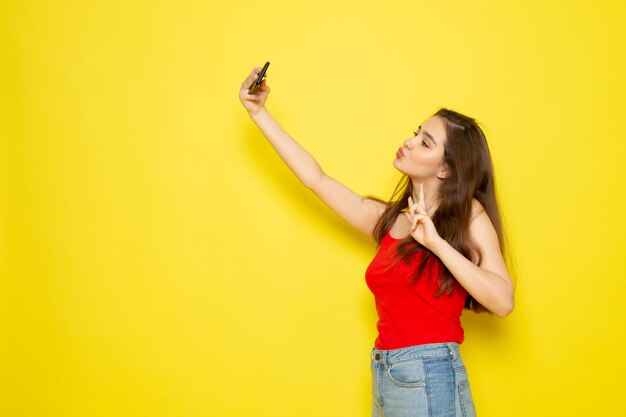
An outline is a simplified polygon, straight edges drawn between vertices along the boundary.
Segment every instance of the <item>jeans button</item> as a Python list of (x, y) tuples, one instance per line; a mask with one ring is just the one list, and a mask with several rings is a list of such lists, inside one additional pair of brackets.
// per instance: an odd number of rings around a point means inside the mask
[(375, 357), (376, 360), (380, 360), (380, 355), (381, 354), (377, 353), (376, 352)]

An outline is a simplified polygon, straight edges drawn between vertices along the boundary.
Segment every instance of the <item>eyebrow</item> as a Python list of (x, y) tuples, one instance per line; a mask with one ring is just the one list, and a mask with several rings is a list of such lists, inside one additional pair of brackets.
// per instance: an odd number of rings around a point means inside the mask
[[(429, 132), (425, 131), (422, 132), (436, 145), (438, 145), (437, 144), (433, 137)], [(421, 125), (417, 128), (420, 130), (421, 130)]]

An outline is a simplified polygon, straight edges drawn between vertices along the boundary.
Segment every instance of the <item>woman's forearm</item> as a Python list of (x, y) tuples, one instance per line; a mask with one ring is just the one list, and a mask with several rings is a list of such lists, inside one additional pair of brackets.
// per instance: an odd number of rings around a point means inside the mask
[(288, 134), (276, 121), (269, 113), (265, 107), (255, 114), (249, 114), (252, 119), (285, 163), (304, 185), (310, 187), (323, 176), (323, 172), (320, 166), (313, 156)]
[(514, 288), (508, 281), (496, 274), (486, 270), (473, 263), (442, 238), (434, 248), (432, 248), (433, 253), (441, 260), (456, 279), (470, 294), (475, 299), (485, 307), (501, 317), (508, 315), (513, 309), (513, 296)]

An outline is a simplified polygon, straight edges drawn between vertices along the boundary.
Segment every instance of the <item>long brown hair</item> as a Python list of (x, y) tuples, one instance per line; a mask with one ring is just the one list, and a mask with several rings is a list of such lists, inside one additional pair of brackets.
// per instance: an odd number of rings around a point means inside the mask
[[(479, 201), (488, 215), (498, 236), (500, 249), (504, 256), (505, 250), (502, 222), (495, 194), (494, 172), (490, 153), (485, 136), (475, 119), (445, 108), (440, 108), (433, 116), (440, 116), (444, 122), (447, 140), (444, 149), (444, 162), (448, 164), (450, 175), (441, 182), (438, 199), (438, 206), (431, 218), (439, 235), (469, 260), (476, 256), (478, 266), (482, 259), (482, 252), (470, 236), (469, 229), (472, 214), (473, 198)], [(422, 274), (425, 268), (439, 265), (439, 270), (443, 271), (436, 296), (453, 291), (456, 280), (446, 266), (428, 249), (416, 242), (410, 234), (398, 246), (398, 255), (408, 264), (413, 254), (424, 250), (417, 273), (409, 279), (414, 283)], [(408, 198), (413, 194), (413, 182), (407, 175), (403, 175), (388, 202), (370, 196), (366, 197), (385, 203), (387, 207), (373, 229), (374, 238), (379, 246), (383, 238), (392, 227), (398, 215), (408, 208)], [(483, 306), (468, 293), (464, 308), (478, 312), (493, 313)]]

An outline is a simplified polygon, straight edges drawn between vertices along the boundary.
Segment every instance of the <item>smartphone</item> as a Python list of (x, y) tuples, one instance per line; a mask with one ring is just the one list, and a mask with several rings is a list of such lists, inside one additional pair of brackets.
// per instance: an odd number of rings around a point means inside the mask
[(270, 63), (266, 62), (262, 69), (257, 78), (248, 91), (248, 94), (254, 94), (261, 84), (261, 82), (268, 68)]

